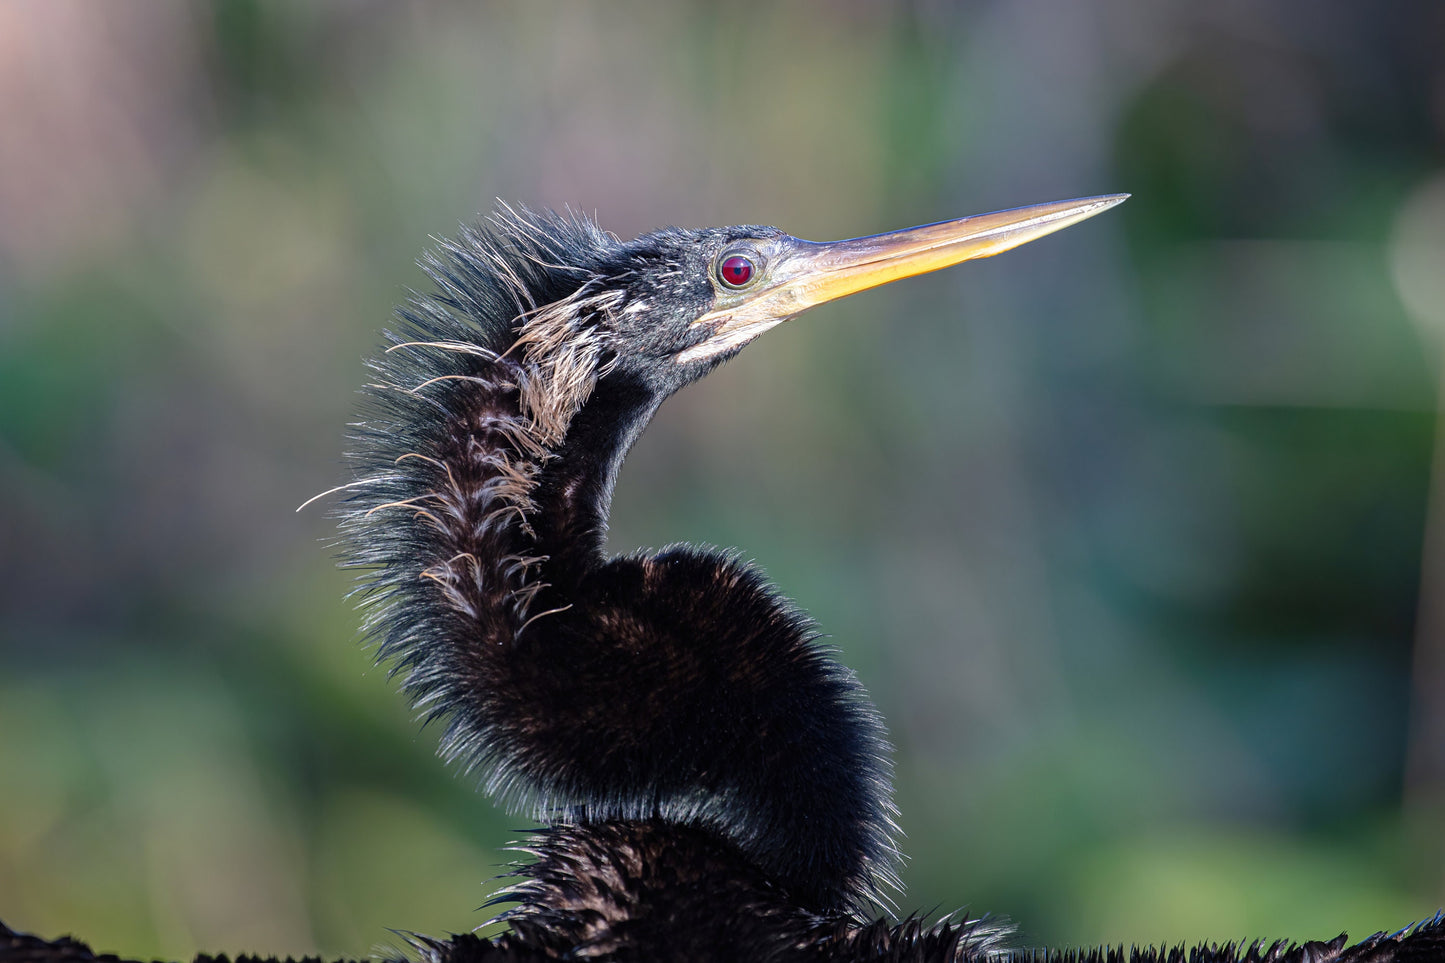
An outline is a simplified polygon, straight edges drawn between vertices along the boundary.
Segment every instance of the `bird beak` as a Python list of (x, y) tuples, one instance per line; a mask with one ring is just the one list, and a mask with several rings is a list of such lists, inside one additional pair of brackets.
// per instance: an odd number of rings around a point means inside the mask
[(773, 326), (815, 306), (889, 282), (945, 268), (964, 261), (998, 254), (1062, 229), (1117, 205), (1131, 195), (1115, 194), (1047, 203), (957, 219), (888, 233), (828, 243), (818, 243), (785, 236), (764, 244), (768, 262), (760, 290), (720, 293), (717, 306), (693, 323), (713, 327), (708, 339), (676, 356), (680, 363), (710, 356), (745, 343)]

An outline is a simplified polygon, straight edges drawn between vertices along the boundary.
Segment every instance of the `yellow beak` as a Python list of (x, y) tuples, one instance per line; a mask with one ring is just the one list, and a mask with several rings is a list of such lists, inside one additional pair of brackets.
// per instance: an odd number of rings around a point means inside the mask
[(811, 242), (787, 236), (758, 242), (767, 262), (753, 290), (719, 291), (716, 306), (693, 323), (713, 328), (707, 340), (677, 355), (679, 363), (709, 356), (747, 342), (769, 328), (812, 307), (889, 282), (951, 266), (964, 261), (998, 254), (1062, 229), (1115, 206), (1129, 197), (1126, 193), (1046, 203), (957, 219), (888, 233), (828, 243)]

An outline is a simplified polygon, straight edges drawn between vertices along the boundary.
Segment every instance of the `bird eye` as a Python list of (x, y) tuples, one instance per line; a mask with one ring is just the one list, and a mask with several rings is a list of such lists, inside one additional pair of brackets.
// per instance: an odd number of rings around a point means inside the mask
[(755, 269), (753, 261), (747, 256), (740, 254), (734, 254), (723, 259), (719, 266), (719, 275), (724, 283), (730, 287), (736, 288), (745, 286), (753, 277)]

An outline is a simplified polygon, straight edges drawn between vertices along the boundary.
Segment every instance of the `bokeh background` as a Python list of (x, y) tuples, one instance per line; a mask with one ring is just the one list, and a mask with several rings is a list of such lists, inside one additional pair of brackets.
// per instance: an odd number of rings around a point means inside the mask
[(50, 937), (70, 932), (131, 957), (185, 957), (197, 950), (365, 955), (399, 928), (435, 933), (472, 929), (526, 820), (500, 813), (433, 757), (433, 746), (360, 645), (324, 509), (295, 506), (343, 479), (343, 437), (368, 354), (405, 288), (424, 284), (415, 255), (500, 197), (539, 207), (573, 205), (624, 237), (657, 226), (762, 222), (824, 240), (1044, 200), (1130, 190), (1125, 207), (1015, 253), (856, 297), (781, 329), (667, 405), (624, 469), (610, 541), (617, 551), (683, 539), (742, 547), (817, 618), (878, 701), (894, 735), (906, 852), (901, 910), (968, 907), (1012, 916), (1029, 944), (1363, 935), (1432, 913), (1445, 896), (1445, 476), (1432, 482), (1445, 312), (1445, 8), (1435, 0), (1032, 0), (962, 3), (170, 3), (4, 0), (0, 5), (0, 920)]

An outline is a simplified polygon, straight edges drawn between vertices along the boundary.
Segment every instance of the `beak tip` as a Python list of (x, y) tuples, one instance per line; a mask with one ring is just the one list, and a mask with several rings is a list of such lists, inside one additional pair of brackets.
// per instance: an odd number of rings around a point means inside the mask
[(1089, 218), (1115, 207), (1132, 197), (1131, 193), (1115, 193), (1082, 198), (1072, 202), (1060, 202), (1060, 206), (1067, 204), (1072, 204), (1073, 208), (1070, 214), (1065, 215), (1068, 219), (1061, 227)]

